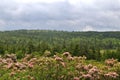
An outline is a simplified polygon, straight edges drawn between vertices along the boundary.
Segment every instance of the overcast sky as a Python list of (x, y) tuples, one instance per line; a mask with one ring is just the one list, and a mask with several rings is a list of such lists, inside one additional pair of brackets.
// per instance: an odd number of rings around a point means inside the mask
[(9, 30), (28, 29), (45, 29), (58, 30), (77, 31), (120, 31), (120, 0), (0, 0), (0, 30)]

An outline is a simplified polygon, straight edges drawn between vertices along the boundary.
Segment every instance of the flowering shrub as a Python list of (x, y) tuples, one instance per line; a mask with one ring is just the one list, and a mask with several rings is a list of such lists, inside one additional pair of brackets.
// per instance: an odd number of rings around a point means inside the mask
[(115, 66), (113, 65), (116, 64), (118, 62), (117, 59), (112, 59), (114, 58), (105, 60), (105, 62), (107, 65), (113, 67), (111, 66)]
[(120, 65), (118, 61), (114, 59), (111, 59), (105, 60), (105, 64), (101, 62), (97, 62), (93, 61), (89, 62), (87, 61), (85, 56), (81, 57), (82, 56), (76, 57), (77, 56), (73, 56), (68, 52), (66, 52), (60, 55), (55, 55), (52, 57), (48, 57), (44, 56), (38, 57), (37, 58), (33, 56), (29, 55), (27, 55), (23, 58), (20, 60), (18, 60), (16, 56), (13, 54), (8, 54), (4, 56), (6, 57), (0, 57), (0, 80), (120, 80), (120, 72), (119, 74), (120, 69)]
[(109, 73), (103, 75), (106, 77), (113, 78), (117, 78), (119, 75), (115, 72), (107, 72)]

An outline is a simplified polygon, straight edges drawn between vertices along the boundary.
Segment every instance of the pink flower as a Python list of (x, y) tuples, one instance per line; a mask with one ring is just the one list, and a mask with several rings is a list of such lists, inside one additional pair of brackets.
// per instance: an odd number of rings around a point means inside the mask
[(13, 63), (9, 63), (7, 66), (8, 70), (9, 69), (13, 67)]
[(104, 76), (113, 78), (117, 78), (119, 75), (115, 72), (109, 72), (106, 74), (104, 74)]
[(60, 62), (64, 68), (65, 66), (66, 68), (66, 64), (64, 62)]
[(81, 80), (77, 77), (74, 77), (74, 80)]
[(99, 71), (95, 65), (94, 67), (90, 69), (88, 73), (90, 74), (94, 74), (99, 72)]
[(114, 58), (105, 60), (105, 63), (109, 66), (114, 66), (114, 64), (116, 64), (118, 62), (117, 59), (112, 59)]
[(55, 56), (55, 60), (58, 61), (62, 61), (63, 63), (63, 59), (57, 56)]
[(83, 78), (87, 79), (91, 79), (93, 77), (89, 74), (87, 74), (85, 75), (84, 73)]
[(29, 68), (33, 68), (33, 64), (31, 63), (29, 63), (28, 66)]

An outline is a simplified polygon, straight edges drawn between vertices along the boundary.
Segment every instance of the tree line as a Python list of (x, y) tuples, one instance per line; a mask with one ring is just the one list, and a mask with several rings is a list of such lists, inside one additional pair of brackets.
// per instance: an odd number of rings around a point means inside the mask
[(60, 31), (42, 30), (17, 30), (13, 31), (1, 31), (0, 34), (0, 54), (14, 53), (19, 57), (17, 58), (22, 58), (25, 54), (42, 55), (44, 55), (46, 51), (50, 53), (49, 57), (50, 56), (54, 55), (58, 53), (62, 53), (67, 51), (71, 53), (74, 56), (81, 56), (85, 55), (87, 58), (88, 59), (99, 60), (103, 60), (107, 58), (118, 58), (116, 59), (120, 60), (120, 32), (91, 32), (93, 31), (85, 32), (77, 32), (73, 31), (73, 32), (64, 31)]

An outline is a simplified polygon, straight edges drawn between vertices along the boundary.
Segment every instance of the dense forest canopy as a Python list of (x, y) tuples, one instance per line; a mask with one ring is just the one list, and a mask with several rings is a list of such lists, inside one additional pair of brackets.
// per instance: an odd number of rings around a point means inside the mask
[(66, 51), (70, 52), (71, 54), (75, 56), (79, 56), (83, 55), (87, 56), (88, 59), (91, 59), (100, 60), (108, 58), (116, 58), (120, 60), (120, 32), (91, 32), (93, 31), (85, 32), (75, 32), (59, 31), (41, 30), (17, 30), (13, 31), (1, 31), (0, 34), (0, 54), (13, 53), (18, 54), (20, 59), (24, 54), (35, 54), (44, 55), (45, 52), (50, 52), (51, 54), (49, 55), (53, 55), (57, 53), (62, 53)]

